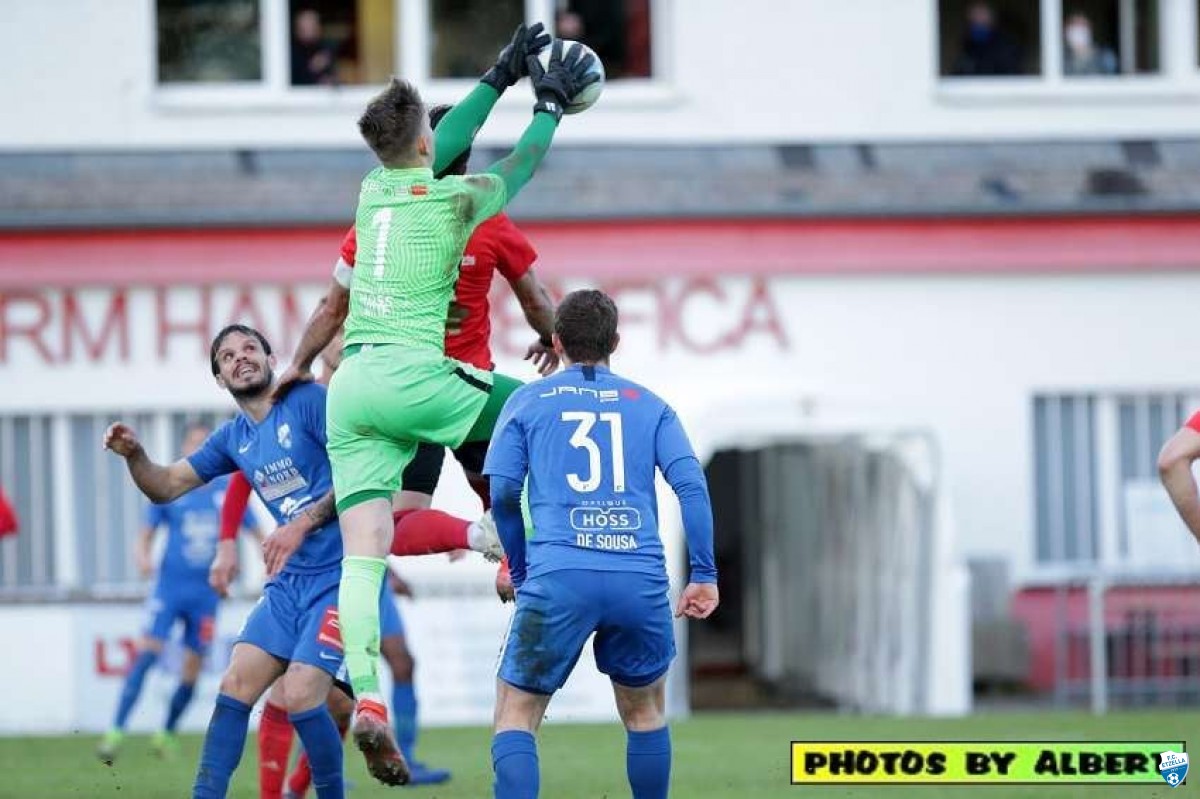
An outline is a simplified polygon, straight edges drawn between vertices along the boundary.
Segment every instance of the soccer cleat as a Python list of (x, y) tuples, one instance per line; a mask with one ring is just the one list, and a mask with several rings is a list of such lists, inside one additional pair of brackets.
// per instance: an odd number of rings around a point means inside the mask
[(411, 761), (410, 765), (410, 778), (408, 784), (412, 786), (441, 784), (447, 782), (451, 779), (451, 773), (448, 769), (432, 768), (418, 761)]
[(386, 785), (394, 786), (407, 784), (410, 778), (410, 770), (395, 741), (387, 716), (387, 707), (380, 702), (369, 699), (359, 699), (356, 705), (356, 711), (351, 731), (355, 744), (363, 754), (369, 771), (374, 778)]
[(498, 533), (497, 528), (489, 509), (476, 523), (480, 536), (478, 540), (476, 550), (482, 554), (487, 561), (495, 563), (500, 561), (505, 555)]
[(151, 743), (151, 747), (154, 754), (161, 759), (174, 759), (179, 753), (179, 745), (178, 738), (173, 733), (163, 730), (155, 733), (152, 738)]
[(114, 729), (105, 733), (96, 751), (97, 756), (101, 762), (108, 766), (112, 766), (123, 741), (124, 733), (119, 730)]

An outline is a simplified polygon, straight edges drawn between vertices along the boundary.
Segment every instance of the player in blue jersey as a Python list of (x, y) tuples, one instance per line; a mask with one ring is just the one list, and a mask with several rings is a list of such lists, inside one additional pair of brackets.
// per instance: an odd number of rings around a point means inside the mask
[[(566, 682), (588, 637), (595, 633), (593, 647), (598, 668), (612, 679), (618, 712), (627, 730), (627, 774), (634, 799), (663, 799), (668, 795), (671, 749), (665, 714), (665, 676), (675, 651), (668, 581), (659, 530), (654, 474), (660, 470), (680, 500), (690, 559), (690, 577), (674, 615), (706, 619), (719, 603), (712, 539), (713, 521), (705, 476), (679, 420), (669, 405), (646, 389), (609, 371), (608, 360), (618, 343), (617, 310), (610, 297), (596, 290), (569, 293), (556, 311), (554, 345), (567, 367), (563, 372), (517, 389), (502, 410), (483, 471), (491, 478), (493, 513), (510, 565), (517, 606), (500, 661), (492, 751), (495, 799), (536, 799), (540, 783), (535, 734), (552, 695)], [(520, 503), (526, 481), (534, 534), (527, 544)]]
[[(235, 644), (205, 739), (192, 798), (226, 797), (229, 781), (243, 752), (251, 708), (276, 679), (282, 676), (289, 718), (308, 753), (317, 799), (344, 798), (342, 742), (325, 702), (342, 663), (343, 651), (336, 605), (342, 553), (341, 537), (334, 506), (331, 469), (325, 450), (325, 388), (315, 384), (299, 385), (277, 402), (272, 400), (275, 361), (268, 343), (258, 331), (236, 324), (220, 331), (211, 347), (211, 367), (218, 384), (230, 392), (242, 412), (215, 432), (197, 452), (166, 467), (150, 461), (130, 427), (114, 424), (106, 433), (105, 446), (122, 456), (135, 483), (152, 501), (168, 502), (220, 476), (241, 470), (280, 525), (262, 544), (269, 581)], [(399, 755), (367, 751), (368, 766), (376, 777), (397, 785), (407, 779), (407, 768)]]
[[(151, 504), (148, 509), (146, 522), (135, 549), (137, 564), (142, 576), (148, 577), (155, 572), (151, 551), (155, 536), (160, 529), (166, 528), (166, 540), (153, 592), (147, 601), (148, 616), (136, 658), (126, 677), (112, 726), (102, 739), (96, 755), (105, 763), (112, 764), (123, 741), (128, 720), (141, 692), (147, 675), (160, 656), (166, 641), (178, 621), (182, 623), (184, 652), (179, 685), (170, 700), (163, 728), (154, 735), (152, 745), (159, 755), (173, 754), (177, 747), (174, 734), (179, 720), (192, 699), (205, 655), (211, 643), (219, 597), (208, 584), (209, 568), (217, 551), (218, 517), (226, 481), (216, 481), (169, 504)], [(191, 455), (202, 445), (211, 430), (203, 424), (193, 424), (186, 430), (181, 450), (183, 458)], [(252, 517), (247, 512), (241, 521), (244, 529), (255, 528)]]

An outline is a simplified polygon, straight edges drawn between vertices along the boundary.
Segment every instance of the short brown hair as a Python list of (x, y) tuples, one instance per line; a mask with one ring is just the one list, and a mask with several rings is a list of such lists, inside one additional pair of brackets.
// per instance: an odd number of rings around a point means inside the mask
[(404, 80), (393, 78), (386, 89), (370, 101), (357, 122), (361, 135), (380, 161), (386, 164), (404, 160), (410, 153), (421, 130), (422, 117), (425, 113), (422, 100), (415, 86)]
[(554, 329), (568, 358), (573, 362), (592, 363), (605, 360), (614, 351), (617, 341), (618, 310), (612, 299), (602, 291), (594, 289), (585, 289), (569, 293), (558, 306), (555, 317)]

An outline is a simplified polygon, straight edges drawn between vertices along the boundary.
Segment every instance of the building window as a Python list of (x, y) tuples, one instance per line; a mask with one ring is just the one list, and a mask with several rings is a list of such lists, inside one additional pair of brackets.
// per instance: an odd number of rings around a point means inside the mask
[(395, 2), (389, 0), (289, 0), (289, 29), (290, 82), (292, 86), (329, 86), (385, 83), (396, 70)]
[(255, 82), (263, 78), (259, 0), (156, 0), (156, 12), (158, 81), (163, 84)]
[(556, 33), (562, 38), (584, 42), (593, 49), (604, 64), (607, 79), (648, 78), (652, 76), (651, 29), (651, 0), (557, 0), (555, 19)]
[(209, 412), (194, 414), (179, 411), (166, 414), (139, 413), (120, 415), (75, 415), (70, 418), (71, 465), (74, 486), (89, 487), (76, 492), (74, 499), (74, 532), (81, 585), (109, 590), (134, 590), (143, 580), (135, 568), (133, 548), (139, 532), (145, 526), (148, 501), (131, 480), (123, 460), (98, 446), (108, 425), (119, 420), (133, 427), (143, 444), (157, 461), (173, 462), (179, 455), (179, 448), (190, 425), (197, 421), (214, 429), (228, 416)]
[(1179, 427), (1197, 399), (1179, 392), (1111, 395), (1046, 395), (1033, 398), (1034, 471), (1037, 563), (1048, 565), (1089, 564), (1102, 559), (1113, 565), (1161, 570), (1200, 566), (1193, 541), (1178, 519), (1158, 480), (1156, 458), (1163, 444)]
[(1157, 73), (1160, 68), (1159, 22), (1159, 0), (1063, 0), (1063, 73), (1068, 76), (1103, 76)]
[(1097, 551), (1096, 518), (1098, 510), (1095, 461), (1093, 443), (1095, 436), (1095, 400), (1089, 397), (1050, 396), (1036, 398), (1034, 402), (1036, 537), (1036, 552), (1038, 563), (1057, 563), (1093, 560)]
[(939, 0), (940, 74), (945, 77), (995, 77), (1041, 75), (1041, 32), (1040, 5), (1038, 0)]
[(55, 472), (51, 462), (52, 444), (51, 418), (47, 416), (0, 416), (0, 484), (13, 507), (21, 525), (17, 535), (0, 539), (0, 591), (17, 593), (23, 589), (52, 586), (55, 577), (54, 556), (53, 484)]
[(514, 30), (524, 19), (524, 0), (431, 0), (432, 10), (431, 75), (436, 78), (476, 78), (491, 67), (499, 50), (509, 41)]

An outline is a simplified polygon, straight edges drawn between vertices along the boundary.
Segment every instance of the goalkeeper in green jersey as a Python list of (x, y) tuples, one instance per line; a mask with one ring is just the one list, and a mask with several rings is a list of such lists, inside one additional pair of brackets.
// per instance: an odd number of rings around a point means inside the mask
[[(361, 134), (382, 163), (363, 180), (356, 220), (358, 252), (350, 296), (342, 364), (328, 387), (327, 434), (345, 553), (338, 603), (347, 670), (358, 700), (352, 734), (379, 780), (393, 783), (405, 768), (391, 733), (377, 675), (379, 636), (378, 598), (393, 530), (391, 498), (401, 487), (401, 475), (421, 440), (456, 448), (469, 441), (487, 441), (503, 404), (520, 382), (448, 358), (444, 353), (445, 326), (463, 248), (476, 225), (502, 210), (530, 178), (547, 151), (567, 102), (598, 77), (587, 73), (594, 59), (573, 45), (564, 55), (562, 41), (555, 41), (545, 68), (536, 58), (546, 39), (540, 25), (518, 31), (479, 85), (442, 120), (436, 145), (422, 100), (413, 85), (397, 79), (370, 103), (358, 122)], [(536, 96), (532, 120), (511, 154), (481, 174), (435, 178), (433, 174), (467, 147), (503, 89), (528, 74)]]

